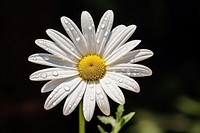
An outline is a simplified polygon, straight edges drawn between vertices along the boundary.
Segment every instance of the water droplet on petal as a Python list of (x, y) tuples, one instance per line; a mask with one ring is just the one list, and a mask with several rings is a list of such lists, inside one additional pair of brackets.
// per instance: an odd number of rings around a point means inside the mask
[(58, 76), (59, 75), (57, 71), (54, 71), (52, 72), (53, 76)]
[(57, 104), (57, 102), (55, 102), (54, 101), (53, 106), (56, 106)]
[(30, 58), (35, 61), (38, 59), (35, 57)]
[(109, 32), (107, 30), (104, 35), (106, 37), (107, 36)]
[(63, 87), (65, 91), (69, 91), (70, 89), (70, 87), (69, 86), (65, 86)]
[(49, 57), (48, 56), (44, 56), (43, 59), (45, 60), (49, 60)]
[(90, 100), (93, 101), (94, 99), (93, 95), (92, 97), (91, 95)]
[(118, 81), (120, 82), (118, 83), (122, 83), (123, 81), (123, 79), (121, 77)]
[(50, 100), (53, 96), (51, 93), (49, 96)]
[(86, 108), (83, 108), (83, 111), (86, 111)]
[(102, 101), (104, 98), (104, 96), (102, 95), (100, 97)]
[(75, 29), (72, 27), (69, 29), (72, 31)]
[(94, 87), (94, 84), (90, 84), (89, 87), (92, 88)]
[(112, 82), (108, 80), (104, 82), (107, 84), (110, 84)]
[(90, 30), (93, 28), (90, 26), (87, 28)]
[(97, 95), (101, 94), (101, 91), (99, 90), (97, 90), (96, 94), (97, 92)]
[(80, 41), (80, 37), (76, 37), (76, 41)]
[(63, 21), (67, 24), (68, 24), (68, 21), (67, 20)]
[(42, 77), (40, 78), (46, 78), (47, 76), (47, 74), (46, 73), (42, 73), (40, 76)]
[(103, 23), (101, 26), (102, 30), (103, 29), (105, 28), (105, 24)]

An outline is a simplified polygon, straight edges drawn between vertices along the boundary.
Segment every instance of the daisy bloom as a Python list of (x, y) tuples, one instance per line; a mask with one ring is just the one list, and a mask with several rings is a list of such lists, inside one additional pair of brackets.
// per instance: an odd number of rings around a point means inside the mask
[(69, 38), (57, 31), (52, 29), (47, 29), (46, 32), (53, 41), (42, 39), (38, 39), (34, 42), (40, 47), (47, 51), (49, 53), (39, 53), (31, 55), (28, 59), (31, 62), (52, 67), (37, 71), (30, 75), (30, 80), (35, 81), (42, 81), (51, 80), (42, 87), (41, 92), (43, 93), (52, 91), (46, 100), (44, 108), (48, 110), (54, 107), (64, 99), (66, 98), (63, 109), (63, 114), (66, 115), (70, 114), (77, 106), (82, 99), (83, 101), (83, 114), (86, 121), (90, 121), (93, 115), (96, 104), (105, 115), (110, 115), (110, 107), (108, 97), (117, 103), (122, 105), (126, 102), (124, 96), (120, 88), (121, 88), (138, 93), (141, 90), (138, 84), (132, 77), (137, 77), (150, 76), (153, 72), (147, 67), (140, 64), (134, 64), (137, 62), (148, 58), (152, 56), (153, 52), (147, 49), (132, 50), (142, 41), (138, 40), (133, 40), (126, 42), (134, 32), (137, 26), (133, 25), (128, 26), (122, 25), (117, 26), (111, 31), (114, 17), (112, 10), (108, 10), (104, 14), (99, 23), (96, 31), (93, 20), (91, 16), (87, 11), (83, 11), (81, 15), (81, 23), (82, 33), (73, 21), (67, 17), (61, 17), (61, 22), (69, 37)]

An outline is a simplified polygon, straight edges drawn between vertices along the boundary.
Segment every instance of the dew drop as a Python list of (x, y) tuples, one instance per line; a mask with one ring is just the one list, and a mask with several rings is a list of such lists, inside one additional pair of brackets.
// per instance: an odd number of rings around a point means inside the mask
[(35, 57), (30, 58), (34, 61), (37, 61), (37, 58)]
[(103, 100), (104, 98), (103, 94), (102, 96), (101, 94), (100, 99)]
[(72, 27), (69, 29), (72, 31), (75, 29)]
[(83, 111), (86, 111), (86, 108), (83, 108)]
[(63, 21), (67, 24), (68, 24), (68, 21), (67, 20)]
[(90, 100), (93, 101), (94, 99), (93, 95), (92, 97), (91, 95)]
[(54, 91), (56, 94), (58, 91), (57, 87)]
[(118, 81), (120, 82), (118, 83), (122, 83), (123, 81), (123, 79), (121, 77)]
[(45, 60), (49, 60), (49, 56), (46, 55), (42, 58)]
[(93, 28), (90, 26), (87, 28), (90, 30)]
[(46, 78), (47, 76), (47, 74), (46, 73), (42, 73), (40, 76), (42, 77), (40, 78)]
[(53, 76), (58, 76), (59, 75), (57, 71), (54, 71), (52, 72)]
[(70, 87), (69, 86), (65, 86), (63, 87), (65, 91), (69, 91), (70, 89)]
[(112, 83), (108, 80), (104, 82), (107, 84), (109, 84)]
[(105, 21), (107, 21), (107, 18), (104, 18)]
[(94, 84), (90, 84), (89, 87), (92, 88), (94, 87)]
[(73, 106), (69, 105), (67, 106), (70, 108)]
[(97, 44), (101, 43), (100, 42), (99, 38), (97, 41)]
[(50, 100), (53, 96), (51, 93), (49, 96)]
[(57, 104), (57, 102), (55, 102), (54, 101), (53, 106), (56, 106)]
[(76, 37), (76, 41), (80, 41), (80, 37)]
[(104, 35), (106, 37), (107, 36), (109, 32), (107, 30)]
[(105, 28), (105, 24), (103, 23), (101, 26), (102, 30), (103, 29)]
[(97, 90), (96, 94), (97, 92), (97, 95), (101, 94), (101, 91), (99, 90)]

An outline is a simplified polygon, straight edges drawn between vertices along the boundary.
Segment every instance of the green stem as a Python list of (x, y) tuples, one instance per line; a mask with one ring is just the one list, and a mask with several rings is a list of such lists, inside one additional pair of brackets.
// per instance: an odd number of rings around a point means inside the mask
[(83, 104), (84, 103), (80, 102), (79, 107), (79, 133), (85, 133), (85, 120), (83, 114)]

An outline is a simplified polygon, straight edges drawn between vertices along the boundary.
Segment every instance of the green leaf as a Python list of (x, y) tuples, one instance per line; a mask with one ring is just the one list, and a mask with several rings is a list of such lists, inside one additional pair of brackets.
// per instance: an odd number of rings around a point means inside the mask
[(122, 117), (121, 127), (122, 126), (124, 126), (135, 114), (135, 112), (132, 112)]
[[(124, 107), (123, 105), (119, 105), (117, 109), (117, 112), (114, 114), (116, 114), (116, 118), (115, 120), (113, 116), (97, 116), (98, 119), (103, 123), (107, 125), (108, 124), (110, 124), (112, 127), (112, 131), (110, 133), (118, 133), (125, 124), (134, 116), (135, 112), (132, 112), (124, 116), (122, 116), (124, 111)], [(109, 132), (107, 132), (99, 125), (98, 124), (98, 129), (100, 132), (101, 133), (107, 133)]]
[(99, 131), (101, 132), (99, 133), (109, 133), (107, 132), (99, 125), (97, 126)]
[(115, 126), (116, 121), (115, 120), (113, 117), (114, 116), (97, 116), (98, 119), (103, 123), (107, 125), (108, 124), (112, 124), (110, 125)]
[(123, 105), (119, 105), (117, 109), (116, 115), (116, 119), (118, 122), (121, 118), (123, 114), (124, 110), (124, 106)]

